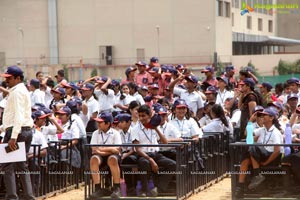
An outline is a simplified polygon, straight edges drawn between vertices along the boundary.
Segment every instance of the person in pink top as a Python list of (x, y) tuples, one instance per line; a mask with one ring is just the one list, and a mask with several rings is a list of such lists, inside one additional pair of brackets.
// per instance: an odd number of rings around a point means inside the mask
[(165, 94), (164, 93), (164, 89), (166, 86), (166, 82), (163, 78), (163, 75), (160, 68), (158, 67), (154, 67), (148, 72), (152, 75), (153, 79), (153, 83), (154, 83), (158, 84), (159, 88), (158, 94), (161, 95)]
[(136, 63), (136, 65), (138, 69), (139, 72), (140, 73), (136, 74), (135, 81), (136, 79), (136, 84), (140, 86), (147, 86), (152, 83), (152, 76), (146, 71), (147, 65), (145, 62), (141, 61), (140, 61)]
[(135, 73), (137, 70), (137, 68), (133, 67), (128, 67), (125, 71), (126, 78), (122, 80), (121, 84), (123, 84), (131, 82), (135, 82)]

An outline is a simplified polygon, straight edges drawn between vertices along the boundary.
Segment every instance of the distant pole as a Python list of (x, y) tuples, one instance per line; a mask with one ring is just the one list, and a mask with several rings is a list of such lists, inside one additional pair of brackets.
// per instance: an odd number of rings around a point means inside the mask
[(22, 65), (25, 65), (24, 58), (24, 32), (22, 28), (20, 27), (19, 26), (18, 30), (21, 34), (22, 38), (22, 58), (21, 56), (22, 60)]
[(160, 46), (159, 39), (160, 41), (159, 36), (160, 32), (159, 34), (160, 30), (160, 26), (158, 25), (156, 26), (157, 34), (157, 55), (159, 59), (160, 57)]

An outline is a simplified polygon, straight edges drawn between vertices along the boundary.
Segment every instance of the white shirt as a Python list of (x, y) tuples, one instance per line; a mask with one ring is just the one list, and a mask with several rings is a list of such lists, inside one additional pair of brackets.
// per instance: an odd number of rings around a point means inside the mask
[(13, 127), (12, 134), (11, 138), (12, 138), (16, 139), (21, 131), (21, 127), (26, 127), (24, 126), (32, 127), (33, 125), (33, 121), (31, 117), (31, 102), (29, 93), (27, 89), (23, 83), (20, 83), (9, 89), (9, 93), (6, 106), (4, 110), (3, 119), (3, 126), (4, 130), (9, 127)]
[(30, 92), (31, 100), (31, 104), (32, 106), (37, 103), (40, 103), (45, 105), (45, 92), (44, 92), (39, 89), (35, 89), (34, 91)]
[(79, 128), (79, 132), (80, 138), (86, 138), (86, 131), (85, 126), (82, 120), (78, 114), (74, 113), (71, 115), (71, 119), (75, 121), (72, 123), (76, 123), (77, 127)]
[(90, 118), (93, 114), (94, 113), (99, 111), (99, 104), (95, 98), (93, 97), (95, 96), (92, 96), (88, 99), (86, 99), (82, 102), (85, 102), (87, 106), (88, 110), (87, 117), (88, 115), (88, 119), (90, 119)]
[(208, 124), (203, 127), (202, 128), (203, 132), (220, 132), (218, 133), (222, 132), (225, 133), (223, 132), (229, 131), (229, 132), (232, 137), (233, 133), (233, 127), (231, 123), (229, 122), (229, 118), (226, 118), (228, 123), (228, 127), (225, 126), (220, 119), (221, 118), (214, 118), (216, 119), (212, 119), (212, 121)]
[(79, 128), (78, 128), (76, 123), (73, 122), (70, 128), (71, 129), (68, 129), (70, 125), (70, 121), (69, 120), (66, 124), (62, 125), (62, 127), (64, 130), (64, 132), (62, 134), (61, 139), (79, 139), (80, 134), (79, 133)]
[[(164, 135), (167, 140), (169, 139), (180, 138), (181, 136), (181, 135), (178, 129), (171, 124), (167, 122), (165, 122), (162, 126), (158, 126), (158, 128)], [(165, 151), (170, 149), (174, 149), (174, 147), (163, 147), (165, 148), (160, 148), (161, 151)]]
[(140, 105), (144, 105), (145, 103), (145, 102), (142, 96), (137, 92), (133, 94), (133, 98), (134, 97), (136, 101), (140, 103)]
[(50, 124), (47, 126), (43, 126), (41, 127), (41, 131), (44, 136), (44, 138), (48, 141), (52, 142), (53, 141), (58, 141), (57, 133), (57, 129), (55, 125)]
[(120, 134), (117, 130), (110, 128), (105, 134), (104, 132), (99, 130), (95, 130), (92, 135), (92, 137), (90, 143), (91, 144), (122, 144), (122, 142)]
[(207, 114), (204, 116), (198, 121), (200, 125), (200, 127), (202, 127), (210, 123), (211, 121), (211, 119)]
[[(137, 141), (141, 144), (154, 144), (152, 145), (158, 144), (158, 139), (159, 139), (155, 130), (153, 129), (149, 129), (145, 128), (140, 122), (132, 129), (132, 141), (138, 140)], [(159, 147), (141, 147), (142, 151), (147, 152), (155, 152), (159, 151)]]
[(234, 109), (232, 116), (230, 120), (231, 123), (235, 123), (236, 124), (235, 127), (239, 128), (240, 127), (240, 123), (241, 113), (240, 109), (236, 109), (235, 111)]
[(44, 96), (45, 105), (48, 109), (49, 108), (51, 101), (53, 98), (52, 94), (51, 93), (51, 88), (47, 86), (45, 92), (45, 98)]
[[(120, 130), (120, 134), (122, 142), (122, 144), (132, 144), (132, 129), (130, 126), (126, 133), (125, 134), (123, 130)], [(122, 152), (132, 149), (132, 147), (122, 147)]]
[[(129, 105), (131, 101), (135, 101), (136, 100), (133, 96), (129, 95), (123, 94), (125, 97), (125, 98), (121, 100), (120, 97), (116, 97), (115, 100), (115, 104), (119, 104), (123, 106)], [(117, 107), (118, 108), (113, 109), (116, 111), (122, 111), (122, 109), (121, 109)]]
[[(273, 125), (272, 126), (268, 131), (265, 127), (259, 128), (254, 130), (254, 135), (259, 137), (258, 138), (257, 143), (264, 144), (283, 144), (283, 138), (279, 130)], [(274, 147), (272, 146), (265, 146), (265, 149), (270, 152), (274, 152)], [(283, 147), (280, 147), (280, 152), (283, 153), (284, 151)]]
[(197, 135), (200, 139), (201, 138), (203, 134), (202, 130), (201, 130), (195, 120), (191, 118), (187, 120), (184, 116), (184, 119), (182, 120), (176, 119), (178, 118), (173, 119), (168, 123), (172, 124), (180, 133), (182, 138), (183, 137), (188, 137), (190, 138)]
[(222, 93), (220, 90), (217, 91), (216, 104), (220, 104), (224, 109), (224, 104), (226, 99), (228, 98), (232, 98), (234, 97), (234, 93), (233, 91), (229, 91), (225, 89), (224, 90)]
[[(47, 141), (45, 139), (42, 133), (39, 131), (35, 129), (34, 128), (33, 132), (31, 144), (34, 145), (41, 145), (40, 149), (42, 150), (43, 149), (48, 147)], [(30, 147), (29, 151), (30, 155), (32, 153), (34, 153), (34, 147)], [(37, 151), (36, 153), (38, 153)]]
[(110, 89), (107, 89), (108, 93), (107, 95), (100, 90), (99, 89), (95, 89), (94, 92), (97, 97), (98, 97), (99, 111), (99, 112), (112, 110), (114, 105), (115, 101), (114, 91)]
[(200, 94), (195, 91), (194, 91), (191, 93), (190, 93), (186, 90), (181, 88), (175, 87), (173, 91), (173, 93), (179, 96), (180, 96), (180, 98), (185, 100), (190, 109), (192, 110), (194, 114), (197, 114), (198, 109), (202, 108), (204, 104), (202, 99), (200, 95)]

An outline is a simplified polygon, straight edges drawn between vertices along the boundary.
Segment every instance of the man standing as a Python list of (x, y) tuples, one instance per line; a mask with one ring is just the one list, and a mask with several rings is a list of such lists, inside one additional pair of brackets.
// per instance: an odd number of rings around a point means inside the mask
[[(3, 116), (3, 127), (5, 131), (4, 143), (8, 143), (9, 148), (13, 151), (17, 149), (16, 142), (25, 142), (26, 153), (28, 153), (31, 143), (32, 137), (32, 133), (33, 121), (31, 117), (31, 107), (30, 96), (28, 91), (23, 83), (22, 84), (24, 78), (23, 71), (19, 67), (15, 66), (10, 66), (5, 73), (0, 76), (5, 77), (7, 85), (10, 89), (9, 90), (9, 94)], [(20, 177), (22, 184), (24, 193), (24, 197), (26, 200), (30, 200), (34, 199), (29, 171), (26, 162), (17, 162), (13, 163), (6, 163), (2, 165), (4, 173), (4, 181), (6, 189), (6, 199), (18, 199), (15, 180), (15, 170), (20, 171)]]

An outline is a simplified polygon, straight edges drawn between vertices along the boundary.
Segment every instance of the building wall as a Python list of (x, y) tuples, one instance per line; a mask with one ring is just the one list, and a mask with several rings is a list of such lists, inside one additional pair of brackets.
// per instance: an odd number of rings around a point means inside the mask
[(21, 61), (25, 57), (23, 64), (34, 63), (38, 64), (44, 62), (41, 58), (40, 60), (41, 55), (49, 55), (48, 42), (48, 21), (47, 0), (0, 0), (0, 52), (5, 52), (5, 58), (6, 56), (5, 64), (16, 64), (17, 61)]
[[(277, 19), (278, 33), (277, 31), (278, 36), (283, 37), (291, 38), (300, 40), (300, 8), (298, 9), (290, 9), (290, 14), (282, 14), (278, 13), (277, 15)], [(287, 47), (284, 49), (288, 52), (300, 52), (300, 44), (296, 46)], [(277, 0), (279, 4), (280, 3), (298, 4), (300, 7), (300, 0), (288, 0), (290, 1), (282, 0)]]

